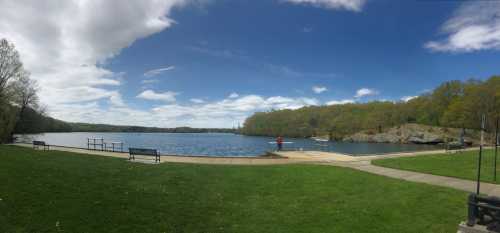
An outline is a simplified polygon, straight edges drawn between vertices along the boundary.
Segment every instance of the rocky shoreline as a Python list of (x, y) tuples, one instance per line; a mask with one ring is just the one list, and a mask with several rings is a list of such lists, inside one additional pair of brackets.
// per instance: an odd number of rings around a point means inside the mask
[[(362, 142), (385, 143), (421, 144), (433, 144), (454, 143), (459, 142), (463, 129), (438, 127), (416, 124), (404, 124), (404, 125), (393, 127), (379, 133), (368, 130), (362, 131), (349, 136), (344, 137), (342, 141), (351, 142)], [(470, 145), (475, 145), (479, 143), (479, 133), (478, 131), (467, 129), (469, 130), (465, 130), (464, 143)]]

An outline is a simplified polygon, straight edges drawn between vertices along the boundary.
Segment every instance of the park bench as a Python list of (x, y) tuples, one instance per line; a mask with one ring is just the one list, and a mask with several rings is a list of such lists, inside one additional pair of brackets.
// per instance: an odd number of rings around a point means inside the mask
[(475, 194), (470, 194), (468, 200), (468, 218), (466, 224), (471, 227), (477, 224), (478, 225), (486, 226), (488, 232), (500, 232), (500, 198), (492, 196), (482, 196)]
[(159, 163), (160, 161), (160, 153), (155, 149), (134, 148), (133, 148), (129, 148), (129, 160), (135, 160), (135, 156), (137, 155), (142, 156), (154, 156), (154, 161)]
[(32, 142), (33, 144), (33, 149), (38, 149), (39, 147), (43, 147), (43, 150), (47, 150), (45, 149), (49, 150), (50, 148), (50, 146), (43, 141), (34, 141)]
[(465, 149), (465, 144), (460, 142), (453, 142), (449, 143), (446, 143), (446, 148), (445, 148), (447, 153), (450, 152), (460, 152)]

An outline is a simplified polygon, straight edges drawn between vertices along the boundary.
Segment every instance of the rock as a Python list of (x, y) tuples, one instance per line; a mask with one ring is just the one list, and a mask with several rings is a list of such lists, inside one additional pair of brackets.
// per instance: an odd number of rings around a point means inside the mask
[(401, 138), (397, 135), (392, 134), (388, 133), (382, 133), (374, 135), (373, 136), (372, 138), (374, 142), (381, 143), (399, 143), (401, 142)]
[(437, 135), (430, 133), (424, 133), (417, 136), (410, 136), (407, 140), (408, 142), (418, 144), (437, 144), (442, 143), (444, 142), (443, 138)]
[(373, 131), (362, 131), (343, 138), (343, 141), (352, 142), (366, 142), (389, 143), (404, 143), (427, 144), (439, 144), (444, 142), (446, 138), (455, 138), (459, 136), (462, 129), (445, 128), (414, 124), (404, 124), (406, 125), (397, 126), (386, 130), (385, 132), (373, 134)]

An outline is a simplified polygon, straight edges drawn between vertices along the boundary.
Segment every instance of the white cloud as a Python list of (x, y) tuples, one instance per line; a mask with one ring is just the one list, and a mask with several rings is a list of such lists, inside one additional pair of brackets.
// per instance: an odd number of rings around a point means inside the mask
[(360, 98), (366, 96), (374, 95), (378, 95), (380, 93), (376, 90), (367, 88), (362, 88), (358, 90), (357, 89), (356, 95), (354, 97), (356, 98)]
[(147, 77), (152, 77), (160, 74), (166, 71), (167, 71), (175, 69), (175, 66), (170, 66), (162, 68), (161, 68), (150, 70), (144, 73), (144, 76)]
[[(190, 2), (199, 2), (199, 0), (149, 0), (124, 2), (120, 0), (92, 1), (80, 1), (76, 0), (54, 1), (21, 0), (17, 1), (0, 0), (0, 38), (5, 38), (15, 44), (27, 69), (32, 73), (32, 77), (40, 84), (41, 89), (39, 94), (42, 104), (47, 105), (50, 116), (66, 121), (166, 127), (186, 126), (199, 127), (230, 127), (237, 123), (242, 123), (244, 119), (256, 111), (265, 111), (273, 109), (296, 109), (304, 106), (318, 105), (319, 101), (313, 98), (294, 98), (278, 96), (266, 97), (255, 95), (240, 96), (236, 94), (219, 101), (185, 105), (175, 104), (177, 92), (158, 93), (152, 90), (144, 90), (137, 98), (162, 101), (164, 105), (148, 109), (131, 109), (118, 89), (123, 83), (124, 73), (112, 71), (105, 65), (115, 56), (138, 40), (145, 38), (166, 29), (175, 23), (169, 16), (172, 9)], [(233, 53), (227, 51), (219, 55), (224, 56), (245, 58), (244, 53)], [(297, 73), (292, 70), (286, 70), (291, 73), (306, 76), (322, 75), (320, 74)], [(152, 83), (157, 79), (146, 79), (143, 84)]]
[(313, 86), (312, 88), (313, 92), (316, 92), (314, 93), (319, 94), (328, 90), (326, 87), (322, 86)]
[(239, 123), (243, 123), (247, 117), (257, 111), (264, 111), (284, 109), (297, 109), (305, 106), (318, 105), (318, 99), (301, 97), (297, 98), (285, 97), (279, 96), (265, 97), (257, 95), (248, 95), (237, 98), (228, 98), (217, 101), (203, 103), (192, 105), (184, 105), (173, 103), (169, 103), (149, 109), (141, 110), (136, 110), (121, 106), (115, 106), (108, 109), (103, 107), (96, 102), (92, 102), (83, 104), (76, 104), (58, 105), (54, 112), (55, 117), (65, 116), (68, 121), (81, 121), (95, 123), (101, 123), (125, 125), (135, 125), (165, 127), (189, 126), (194, 127), (231, 127)]
[(281, 65), (277, 65), (270, 63), (262, 63), (260, 66), (269, 71), (276, 74), (293, 77), (297, 77), (316, 78), (334, 78), (338, 76), (334, 73), (322, 73), (308, 72), (300, 71), (293, 69), (290, 67)]
[(109, 101), (112, 106), (121, 107), (125, 107), (126, 105), (123, 100), (121, 94), (117, 92), (112, 92), (111, 97), (110, 95)]
[(148, 100), (155, 100), (169, 102), (174, 102), (176, 101), (176, 97), (174, 96), (178, 95), (178, 93), (169, 91), (161, 93), (156, 93), (155, 91), (151, 90), (146, 90), (135, 97)]
[(238, 98), (239, 96), (240, 95), (234, 92), (230, 94), (229, 97), (230, 98)]
[(355, 100), (351, 99), (346, 99), (344, 100), (333, 100), (326, 102), (326, 105), (340, 105), (344, 104), (355, 103)]
[(366, 0), (283, 0), (284, 2), (288, 2), (296, 4), (304, 4), (311, 5), (316, 7), (320, 7), (330, 9), (343, 9), (347, 10), (356, 11), (356, 12), (361, 11), (364, 4), (365, 4)]
[[(120, 0), (92, 1), (79, 1), (75, 0), (57, 1), (50, 1), (24, 0), (16, 1), (0, 0), (0, 38), (5, 38), (14, 43), (20, 54), (26, 68), (31, 72), (32, 76), (41, 85), (39, 94), (41, 102), (48, 107), (49, 114), (53, 112), (62, 119), (70, 119), (72, 114), (70, 104), (74, 104), (76, 109), (84, 106), (83, 111), (89, 108), (86, 102), (106, 99), (113, 105), (124, 105), (116, 86), (121, 85), (121, 73), (115, 73), (106, 68), (106, 62), (139, 39), (144, 38), (170, 27), (175, 22), (167, 16), (174, 7), (183, 5), (189, 0), (158, 0), (130, 1), (124, 2)], [(62, 114), (64, 109), (68, 109), (67, 114)]]
[(201, 99), (195, 98), (191, 98), (190, 101), (197, 104), (205, 103), (205, 101)]
[(417, 96), (405, 96), (401, 98), (402, 101), (407, 102), (413, 99), (419, 97)]
[(195, 106), (186, 106), (174, 104), (157, 107), (152, 109), (153, 113), (167, 121), (176, 121), (176, 124), (182, 125), (182, 121), (192, 126), (202, 126), (207, 127), (207, 125), (213, 127), (231, 127), (234, 123), (243, 122), (248, 116), (257, 111), (265, 111), (273, 109), (277, 110), (282, 109), (297, 109), (305, 106), (318, 105), (319, 103), (316, 99), (308, 98), (293, 98), (277, 96), (265, 98), (257, 95), (249, 95), (234, 99), (229, 98), (218, 101)]
[(447, 37), (440, 40), (427, 42), (424, 46), (432, 51), (449, 52), (469, 52), (492, 49), (496, 50), (500, 49), (500, 1), (470, 1), (462, 4), (454, 13), (452, 17), (445, 22), (440, 31)]
[(144, 84), (150, 84), (157, 83), (160, 81), (157, 79), (144, 79), (146, 80), (142, 80), (141, 83)]
[(309, 33), (313, 31), (313, 28), (311, 27), (303, 27), (302, 30), (302, 32), (307, 33)]

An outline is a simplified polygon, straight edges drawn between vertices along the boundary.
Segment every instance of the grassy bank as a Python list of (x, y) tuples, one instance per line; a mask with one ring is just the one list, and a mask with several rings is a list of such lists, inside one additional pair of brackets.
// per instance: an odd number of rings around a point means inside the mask
[(458, 222), (465, 218), (466, 208), (466, 193), (450, 189), (392, 179), (344, 168), (308, 165), (254, 166), (228, 166), (173, 164), (149, 165), (132, 163), (119, 159), (52, 151), (46, 152), (11, 146), (0, 146), (0, 232), (315, 232), (455, 232)]
[[(477, 176), (478, 151), (468, 151), (452, 154), (436, 154), (411, 157), (396, 158), (377, 160), (373, 160), (372, 163), (379, 166), (420, 172), (460, 178), (464, 179), (475, 180)], [(481, 174), (482, 181), (494, 183), (493, 177), (494, 165), (494, 150), (485, 150), (483, 155)], [(497, 164), (497, 183), (500, 183), (500, 164)]]

